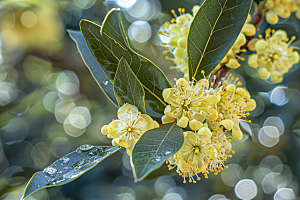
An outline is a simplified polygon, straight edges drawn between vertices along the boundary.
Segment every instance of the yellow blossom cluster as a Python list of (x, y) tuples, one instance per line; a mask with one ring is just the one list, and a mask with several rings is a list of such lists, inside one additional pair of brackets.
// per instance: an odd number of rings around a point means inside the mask
[(267, 9), (266, 15), (266, 19), (268, 23), (273, 24), (277, 24), (279, 20), (279, 17), (284, 18), (289, 18), (292, 12), (295, 12), (296, 17), (300, 19), (300, 0), (267, 0), (265, 4), (265, 8)]
[[(255, 100), (251, 99), (249, 92), (245, 88), (239, 87), (241, 83), (238, 78), (235, 78), (230, 74), (227, 80), (223, 81), (222, 85), (214, 89), (209, 83), (207, 79), (202, 79), (196, 83), (192, 82), (188, 83), (185, 79), (182, 78), (176, 81), (176, 85), (174, 88), (164, 89), (163, 94), (164, 100), (169, 104), (165, 109), (165, 114), (162, 118), (163, 123), (168, 123), (173, 121), (177, 121), (177, 125), (184, 128), (188, 126), (192, 131), (184, 132), (185, 141), (181, 150), (168, 161), (170, 170), (177, 166), (177, 171), (184, 179), (188, 178), (190, 183), (200, 179), (198, 173), (202, 173), (207, 178), (210, 171), (217, 174), (225, 168), (224, 162), (233, 155), (227, 155), (231, 152), (231, 140), (236, 139), (241, 140), (243, 135), (239, 126), (239, 122), (244, 118), (249, 116), (249, 111), (255, 110), (256, 104)], [(225, 134), (231, 130), (232, 136), (227, 137)], [(248, 122), (251, 123), (250, 119)]]
[(249, 23), (251, 22), (251, 16), (249, 13), (247, 19), (241, 31), (235, 42), (224, 58), (222, 60), (215, 70), (218, 70), (221, 66), (221, 64), (225, 64), (225, 66), (232, 69), (236, 69), (241, 66), (238, 59), (239, 59), (242, 61), (246, 60), (244, 58), (239, 56), (240, 53), (245, 52), (246, 52), (246, 49), (242, 49), (242, 47), (246, 44), (247, 40), (246, 41), (246, 36), (254, 36), (256, 33), (256, 28), (253, 24)]
[(103, 126), (101, 130), (102, 134), (109, 136), (107, 137), (113, 139), (112, 142), (113, 145), (119, 145), (126, 148), (128, 155), (131, 155), (132, 148), (141, 135), (145, 132), (151, 129), (159, 127), (159, 124), (155, 121), (147, 114), (141, 114), (135, 106), (129, 104), (125, 104), (119, 108), (118, 113), (118, 119), (114, 120), (109, 124)]
[[(192, 10), (193, 15), (186, 13), (184, 8), (178, 8), (179, 17), (174, 10), (170, 10), (174, 17), (171, 22), (167, 22), (161, 27), (164, 29), (157, 34), (162, 35), (168, 37), (169, 42), (165, 43), (161, 45), (167, 49), (162, 54), (166, 55), (166, 59), (173, 61), (176, 66), (169, 67), (172, 69), (177, 69), (178, 73), (180, 70), (183, 74), (184, 72), (184, 76), (187, 80), (188, 75), (187, 56), (187, 38), (191, 23), (200, 6), (195, 5)], [(172, 58), (167, 55), (169, 53), (173, 55)]]
[(281, 30), (274, 31), (276, 30), (267, 29), (266, 32), (265, 38), (264, 40), (260, 34), (259, 39), (253, 39), (254, 42), (250, 42), (248, 46), (250, 50), (256, 51), (257, 52), (249, 56), (248, 62), (249, 66), (255, 68), (259, 67), (258, 72), (261, 78), (266, 79), (270, 78), (272, 82), (278, 83), (283, 80), (283, 74), (288, 73), (289, 69), (295, 64), (299, 62), (299, 54), (295, 51), (293, 51), (293, 48), (289, 47), (292, 41), (295, 40), (295, 36), (293, 36), (290, 41), (285, 31)]

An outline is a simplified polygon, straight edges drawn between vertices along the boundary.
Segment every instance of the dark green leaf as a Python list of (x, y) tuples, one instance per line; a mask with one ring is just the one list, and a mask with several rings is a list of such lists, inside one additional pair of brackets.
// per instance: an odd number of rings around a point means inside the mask
[(178, 169), (174, 168), (171, 170), (169, 170), (167, 165), (162, 165), (160, 168), (154, 171), (147, 176), (144, 180), (145, 181), (151, 181), (155, 180), (160, 177), (163, 176), (168, 176), (176, 174), (176, 170)]
[(97, 62), (93, 57), (88, 48), (86, 44), (83, 36), (81, 32), (80, 31), (68, 30), (69, 34), (71, 38), (75, 43), (83, 61), (88, 68), (96, 82), (103, 92), (114, 105), (117, 106), (117, 101), (114, 95), (113, 86), (113, 85), (109, 80)]
[(138, 108), (138, 110), (144, 114), (146, 113), (145, 104), (145, 93), (143, 87), (140, 82), (132, 71), (130, 67), (126, 61), (125, 58), (122, 58), (119, 63), (119, 64), (114, 80), (114, 91), (118, 101), (120, 107), (126, 103), (128, 103), (134, 105)]
[(28, 183), (26, 187), (23, 195), (22, 200), (26, 199), (38, 191), (45, 188), (60, 186), (68, 183), (76, 179), (94, 167), (106, 158), (121, 149), (122, 147), (118, 146), (114, 146), (110, 147), (102, 146), (95, 147), (91, 145), (83, 145), (78, 147), (76, 151), (70, 153), (63, 157), (44, 169), (43, 171), (35, 173)]
[(143, 86), (145, 93), (146, 112), (158, 121), (163, 114), (164, 108), (167, 104), (163, 101), (162, 90), (171, 86), (163, 72), (153, 63), (144, 57), (133, 51), (129, 45), (118, 10), (112, 9), (107, 15), (102, 25), (102, 27), (87, 20), (81, 20), (80, 27), (87, 44), (94, 57), (110, 80), (113, 80), (120, 60), (123, 56)]
[(196, 15), (191, 25), (188, 37), (188, 45), (187, 49), (189, 68), (189, 77), (191, 81), (193, 76), (198, 80), (202, 78), (201, 70), (205, 70), (206, 75), (210, 74), (217, 65), (223, 58), (234, 43), (244, 24), (250, 9), (253, 0), (206, 0), (202, 5)]
[(167, 159), (171, 157), (178, 152), (181, 148), (184, 142), (184, 138), (182, 129), (176, 125), (176, 121), (175, 123), (168, 124), (156, 129), (152, 129), (144, 133), (139, 139), (133, 148), (131, 157), (131, 161), (133, 169), (133, 174), (136, 182), (141, 181), (146, 177), (153, 171), (157, 169), (164, 164)]

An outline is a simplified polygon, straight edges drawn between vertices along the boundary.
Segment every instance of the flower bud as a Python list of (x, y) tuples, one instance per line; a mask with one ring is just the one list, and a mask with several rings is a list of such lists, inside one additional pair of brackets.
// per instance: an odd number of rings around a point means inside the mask
[(254, 99), (250, 99), (247, 103), (247, 107), (249, 111), (251, 111), (255, 109), (256, 107), (256, 101)]
[(169, 45), (173, 47), (177, 47), (177, 43), (178, 39), (179, 39), (177, 35), (175, 35), (171, 37), (168, 43)]
[(265, 50), (265, 49), (268, 45), (268, 43), (264, 40), (262, 39), (258, 41), (255, 43), (255, 50), (257, 51), (261, 51)]
[(164, 113), (167, 117), (174, 118), (175, 118), (175, 116), (174, 112), (171, 112), (171, 106), (169, 105), (167, 106), (166, 107), (164, 111)]
[(165, 90), (164, 88), (162, 95), (164, 99), (164, 101), (169, 102), (167, 101), (169, 98), (169, 94), (170, 96), (171, 92), (170, 88), (166, 88)]
[(276, 24), (277, 23), (279, 19), (277, 15), (273, 13), (267, 13), (266, 15), (266, 19), (268, 23), (272, 24)]
[(241, 66), (239, 62), (234, 58), (231, 58), (228, 63), (225, 64), (226, 67), (227, 65), (227, 67), (232, 69), (236, 69)]
[(192, 120), (189, 122), (189, 126), (192, 130), (196, 131), (200, 129), (201, 127), (202, 129), (203, 124), (200, 122), (196, 120)]
[(199, 5), (194, 5), (192, 9), (192, 12), (194, 16), (195, 16), (198, 11), (200, 7)]
[(227, 130), (231, 130), (234, 124), (231, 120), (227, 119), (220, 121), (218, 126), (219, 126), (223, 125)]
[(162, 122), (163, 124), (167, 124), (175, 121), (177, 119), (169, 117), (165, 115), (162, 117)]
[(176, 23), (179, 25), (181, 25), (185, 23), (186, 21), (186, 16), (184, 15), (180, 15), (182, 16), (178, 16), (176, 19)]
[(177, 124), (179, 127), (186, 128), (188, 124), (189, 119), (187, 117), (183, 116), (177, 121)]
[(242, 33), (240, 33), (235, 42), (234, 45), (240, 47), (244, 45), (245, 43), (246, 45), (246, 38), (244, 34)]
[(287, 38), (287, 34), (286, 31), (282, 30), (277, 30), (272, 36), (272, 37), (276, 37), (277, 39), (278, 35), (281, 39), (281, 40), (285, 40)]
[(178, 46), (182, 48), (186, 48), (187, 46), (187, 38), (186, 37), (182, 37), (180, 38), (179, 38), (177, 42)]
[(227, 86), (226, 89), (227, 91), (231, 92), (235, 92), (236, 87), (235, 86), (234, 84), (231, 84)]
[(185, 26), (181, 28), (181, 32), (182, 36), (187, 36), (189, 32), (189, 28), (188, 28)]
[(184, 87), (184, 86), (188, 85), (187, 79), (186, 81), (184, 78), (180, 78), (176, 81), (176, 85), (179, 85)]
[(259, 74), (262, 79), (266, 79), (270, 77), (270, 72), (265, 68), (260, 68), (258, 71)]
[(257, 68), (258, 64), (257, 62), (258, 56), (257, 54), (253, 54), (249, 56), (248, 60), (248, 64), (250, 67)]
[(242, 88), (237, 88), (236, 90), (236, 94), (242, 96), (240, 97), (245, 97), (246, 93), (246, 91)]
[(233, 127), (232, 131), (232, 135), (233, 135), (235, 139), (240, 140), (242, 139), (243, 135), (243, 134), (240, 130)]
[(181, 29), (179, 25), (175, 24), (171, 24), (169, 28), (170, 31), (176, 34), (179, 34), (181, 31)]
[(218, 113), (215, 109), (211, 109), (210, 111), (209, 109), (209, 120), (211, 121), (215, 121), (218, 117)]
[(175, 47), (174, 54), (175, 58), (178, 59), (183, 59), (184, 54), (186, 53), (182, 48), (178, 47), (176, 49)]
[(282, 82), (283, 79), (282, 74), (277, 71), (273, 71), (271, 74), (271, 80), (276, 83), (278, 83)]
[(259, 39), (258, 38), (254, 38), (252, 39), (248, 42), (247, 46), (250, 51), (255, 51), (255, 45), (258, 40), (259, 42)]
[(108, 128), (107, 130), (108, 126), (109, 125), (104, 125), (101, 129), (101, 133), (104, 135), (108, 135), (109, 133), (108, 132)]
[(242, 31), (244, 33), (246, 34), (244, 35), (250, 36), (254, 36), (256, 33), (256, 27), (252, 24), (248, 24), (246, 23), (243, 28)]
[(212, 136), (212, 134), (209, 128), (205, 127), (202, 127), (198, 132), (199, 135), (203, 135)]

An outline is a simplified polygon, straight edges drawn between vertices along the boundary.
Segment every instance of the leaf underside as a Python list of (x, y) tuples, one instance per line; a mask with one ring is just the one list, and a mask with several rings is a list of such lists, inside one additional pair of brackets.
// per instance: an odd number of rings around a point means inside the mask
[(133, 174), (136, 182), (141, 181), (146, 178), (149, 174), (163, 165), (167, 159), (171, 157), (179, 151), (182, 147), (184, 140), (183, 132), (181, 128), (176, 125), (176, 122), (159, 127), (160, 128), (152, 129), (144, 133), (139, 139), (133, 148), (131, 157), (131, 161), (133, 169)]
[(239, 34), (246, 19), (252, 4), (252, 0), (206, 0), (202, 5), (195, 16), (190, 28), (188, 39), (188, 45), (187, 49), (189, 68), (189, 77), (191, 81), (193, 76), (199, 81), (203, 76), (200, 70), (204, 70), (206, 75), (210, 74), (226, 54), (233, 44)]
[(91, 146), (91, 148), (79, 148), (63, 157), (44, 169), (44, 171), (36, 172), (32, 177), (25, 188), (22, 200), (29, 198), (33, 194), (42, 189), (52, 187), (60, 186), (68, 183), (76, 179), (94, 167), (106, 158), (121, 149), (123, 147), (117, 146), (113, 146), (109, 147), (105, 146), (99, 146), (95, 147)]
[(163, 114), (164, 108), (166, 104), (163, 100), (162, 93), (163, 89), (171, 87), (171, 86), (163, 72), (153, 63), (144, 57), (133, 51), (129, 45), (123, 26), (121, 19), (120, 14), (116, 9), (112, 9), (107, 15), (101, 27), (94, 23), (87, 20), (82, 20), (80, 24), (81, 31), (92, 54), (107, 76), (113, 82), (120, 59), (124, 57), (134, 73), (141, 83), (145, 91), (145, 100), (147, 112), (149, 115), (160, 121), (160, 119)]
[(128, 103), (136, 106), (141, 113), (145, 114), (146, 112), (144, 99), (145, 97), (145, 93), (143, 87), (135, 75), (126, 61), (123, 57), (120, 61), (114, 80), (114, 89), (115, 95), (117, 98), (120, 107), (126, 103)]
[(71, 38), (75, 43), (83, 61), (91, 73), (96, 82), (103, 92), (113, 104), (117, 107), (117, 101), (115, 97), (113, 89), (113, 85), (109, 80), (106, 75), (101, 68), (90, 52), (87, 46), (84, 38), (81, 32), (80, 31), (68, 30), (68, 32)]

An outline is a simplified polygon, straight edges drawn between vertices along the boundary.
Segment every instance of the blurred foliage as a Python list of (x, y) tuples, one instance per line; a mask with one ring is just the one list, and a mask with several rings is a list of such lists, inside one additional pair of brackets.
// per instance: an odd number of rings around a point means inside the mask
[[(89, 143), (95, 146), (110, 145), (111, 141), (101, 134), (100, 129), (114, 117), (117, 110), (101, 91), (83, 62), (74, 43), (66, 33), (65, 28), (79, 30), (79, 23), (82, 18), (101, 24), (107, 12), (113, 7), (120, 7), (124, 11), (124, 25), (133, 49), (151, 60), (163, 70), (173, 86), (173, 78), (183, 75), (169, 68), (172, 63), (164, 58), (161, 40), (157, 33), (163, 23), (173, 17), (169, 10), (184, 6), (189, 13), (194, 4), (201, 4), (201, 0), (161, 0), (127, 0), (121, 1), (105, 0), (2, 0), (0, 4), (0, 143), (0, 200), (20, 199), (25, 186), (31, 176), (37, 171), (42, 170), (57, 159), (74, 150), (82, 144)], [(148, 182), (134, 183), (129, 158), (125, 151), (121, 150), (79, 179), (65, 186), (40, 191), (29, 199), (79, 200), (106, 199), (174, 199), (178, 200), (199, 199), (218, 199), (222, 198), (237, 199), (239, 195), (243, 195), (242, 184), (246, 184), (255, 191), (249, 182), (238, 182), (243, 179), (250, 179), (255, 182), (257, 189), (256, 199), (281, 199), (280, 195), (292, 195), (299, 196), (300, 160), (298, 153), (300, 145), (300, 93), (299, 66), (295, 65), (280, 85), (270, 84), (260, 79), (254, 69), (243, 65), (235, 73), (257, 101), (257, 107), (251, 114), (253, 123), (249, 126), (243, 126), (245, 135), (242, 141), (233, 141), (236, 153), (229, 161), (229, 168), (220, 174), (201, 181), (197, 185), (183, 184), (180, 176), (166, 176)], [(288, 19), (281, 19), (280, 24), (292, 26), (299, 33), (300, 28), (298, 19), (293, 15)], [(279, 136), (275, 137), (268, 135), (268, 127), (276, 127)], [(300, 43), (296, 42), (291, 46), (300, 48)], [(242, 62), (246, 65), (247, 61)]]

